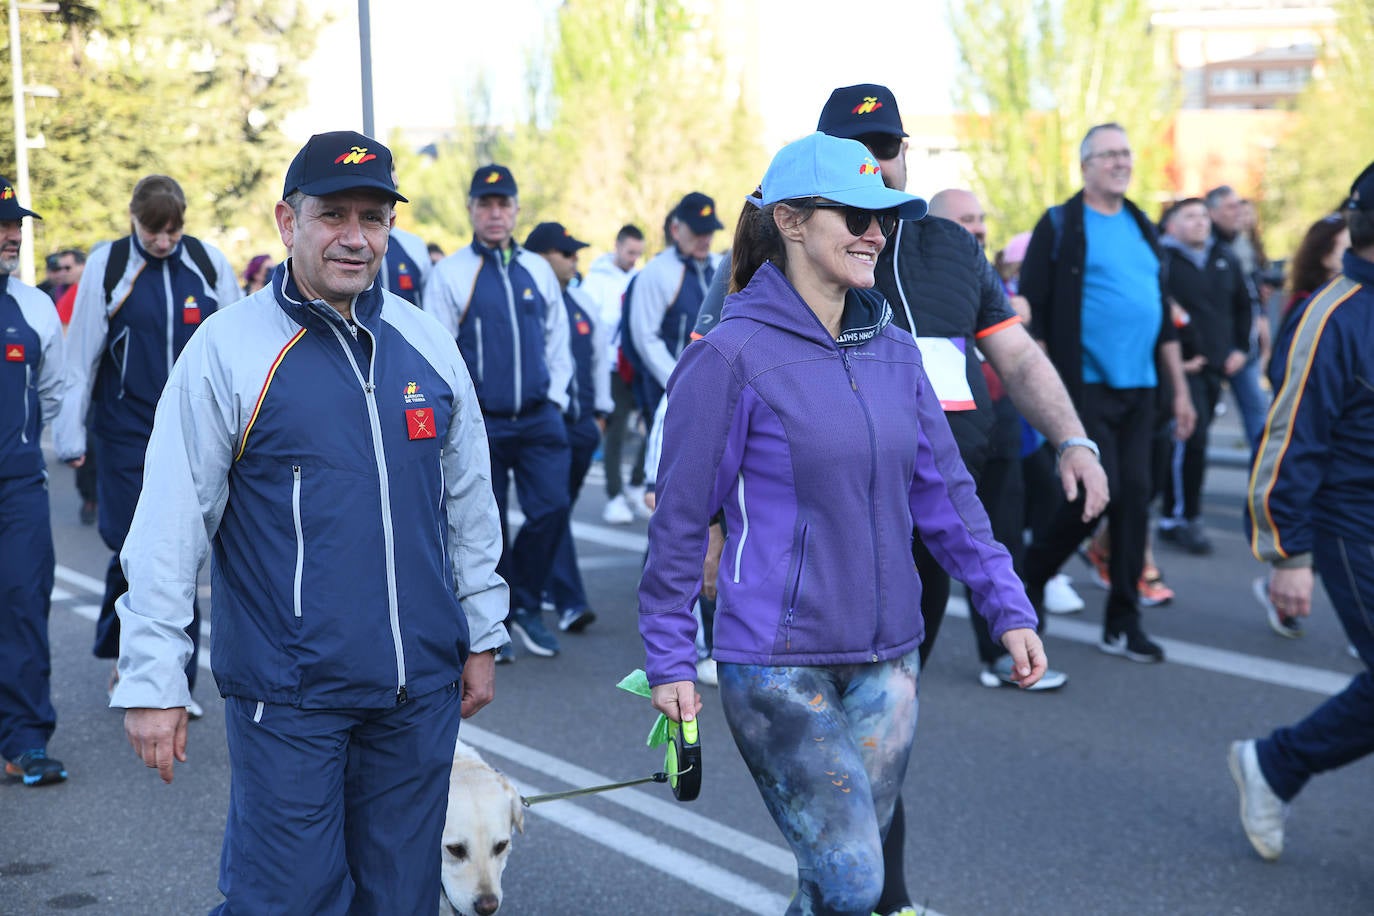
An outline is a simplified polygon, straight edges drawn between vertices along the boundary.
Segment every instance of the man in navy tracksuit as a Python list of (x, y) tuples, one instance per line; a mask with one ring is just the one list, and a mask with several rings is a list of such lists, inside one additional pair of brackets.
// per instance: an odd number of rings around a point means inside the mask
[(1264, 739), (1233, 742), (1229, 767), (1241, 793), (1241, 823), (1253, 847), (1265, 860), (1281, 856), (1288, 805), (1312, 777), (1374, 754), (1374, 569), (1368, 561), (1374, 546), (1374, 466), (1368, 458), (1374, 445), (1374, 256), (1374, 167), (1373, 163), (1357, 178), (1344, 209), (1351, 239), (1341, 272), (1285, 318), (1270, 377), (1280, 381), (1253, 462), (1247, 510), (1251, 549), (1257, 558), (1273, 565), (1267, 595), (1281, 617), (1309, 615), (1315, 574), (1319, 575), (1338, 618), (1364, 667), (1341, 692), (1331, 697), (1300, 722), (1276, 729)]
[[(156, 406), (176, 358), (203, 321), (217, 309), (242, 297), (233, 268), (221, 252), (183, 233), (186, 198), (178, 183), (166, 175), (149, 175), (136, 184), (130, 204), (131, 234), (93, 251), (78, 287), (69, 332), (70, 352), (63, 409), (53, 428), (57, 456), (79, 468), (85, 459), (87, 410), (94, 400), (93, 428), (102, 447), (97, 472), (99, 533), (112, 552), (93, 650), (96, 657), (113, 659), (119, 655), (119, 623), (114, 602), (128, 588), (118, 559), (144, 483), (144, 458)], [(189, 631), (196, 649), (188, 663), (187, 675), (194, 690), (197, 672), (200, 614), (192, 593), (193, 613)], [(191, 716), (199, 717), (200, 708), (192, 699)]]
[(267, 287), (210, 317), (181, 354), (159, 404), (147, 456), (148, 498), (140, 500), (122, 557), (130, 588), (118, 603), (123, 633), (114, 706), (127, 708), (125, 730), (138, 756), (170, 783), (176, 761), (185, 761), (189, 600), (204, 556), (214, 548), (212, 668), (223, 696), (232, 775), (220, 874), (221, 914), (376, 914), (432, 912), (440, 895), (440, 845), (458, 720), (490, 702), (494, 688), (492, 651), (505, 642), (506, 587), (495, 571), (501, 535), (490, 488), (485, 435), (473, 387), (453, 339), (436, 321), (375, 283), (400, 197), (390, 177), (391, 152), (363, 134), (344, 131), (313, 136), (293, 160), (274, 216), (291, 258), (276, 268)]
[(61, 762), (45, 754), (57, 721), (50, 695), (49, 610), (55, 567), (46, 475), (40, 441), (41, 427), (59, 411), (63, 366), (63, 334), (50, 298), (17, 278), (24, 217), (42, 218), (19, 204), (9, 180), (0, 177), (0, 332), (3, 357), (0, 361), (0, 693), (0, 755), (5, 761), (5, 773), (33, 786), (65, 780), (67, 773)]
[[(540, 598), (567, 521), (570, 454), (563, 417), (573, 368), (568, 342), (568, 320), (558, 279), (545, 260), (517, 245), (513, 235), (519, 208), (516, 181), (503, 165), (480, 167), (473, 176), (468, 203), (475, 241), (436, 264), (427, 281), (422, 305), (454, 335), (475, 385), (487, 428), (493, 484), (504, 531), (510, 478), (513, 474), (524, 522), (516, 538), (503, 553), (500, 571), (511, 587), (510, 627), (531, 654), (548, 658), (558, 654), (558, 641), (541, 621)], [(498, 662), (514, 660), (508, 646)]]
[(716, 212), (714, 201), (702, 192), (690, 192), (675, 206), (668, 223), (673, 244), (653, 258), (636, 276), (625, 294), (622, 324), (622, 348), (635, 369), (634, 390), (644, 417), (652, 418), (682, 349), (690, 342), (702, 304), (713, 279), (718, 260), (709, 250), (715, 232), (723, 228)]
[[(578, 251), (588, 244), (572, 237), (561, 223), (549, 222), (537, 224), (525, 241), (525, 249), (544, 256), (560, 282), (568, 319), (570, 349), (575, 371), (569, 386), (569, 403), (564, 417), (570, 449), (569, 501), (575, 504), (610, 415), (615, 406), (611, 393), (606, 332), (594, 302), (578, 286), (570, 285), (578, 271)], [(578, 566), (573, 536), (568, 523), (560, 541), (545, 593), (559, 614), (559, 630), (579, 632), (595, 620), (595, 615), (588, 603)]]

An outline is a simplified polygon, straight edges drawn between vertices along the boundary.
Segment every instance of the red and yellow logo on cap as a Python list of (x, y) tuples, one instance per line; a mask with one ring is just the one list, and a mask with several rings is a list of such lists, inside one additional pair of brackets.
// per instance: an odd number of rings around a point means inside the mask
[(361, 164), (377, 158), (375, 154), (369, 154), (367, 148), (352, 146), (349, 151), (342, 154), (334, 160), (334, 164), (342, 164), (346, 165)]
[(699, 216), (703, 217), (703, 218), (712, 216), (713, 212), (713, 207), (710, 205), (704, 205), (699, 212)]
[(865, 96), (857, 106), (852, 109), (851, 113), (857, 115), (870, 114), (883, 107), (882, 103), (878, 101), (876, 97), (870, 96)]
[(484, 179), (485, 183), (490, 184), (494, 184), (500, 181), (501, 175), (499, 171), (492, 170)]
[(881, 173), (881, 169), (879, 165), (870, 158), (866, 158), (864, 162), (860, 164), (859, 175), (877, 175)]
[(10, 200), (14, 198), (15, 194), (13, 188), (10, 186), (6, 185), (0, 193), (0, 200)]

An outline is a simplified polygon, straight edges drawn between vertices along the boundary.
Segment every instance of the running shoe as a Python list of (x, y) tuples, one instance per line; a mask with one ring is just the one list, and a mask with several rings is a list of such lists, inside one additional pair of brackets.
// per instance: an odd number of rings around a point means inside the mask
[(1105, 590), (1110, 590), (1109, 555), (1093, 541), (1089, 541), (1087, 547), (1079, 549), (1078, 554), (1093, 571), (1092, 582)]
[(21, 779), (25, 785), (32, 786), (50, 784), (63, 781), (68, 778), (68, 773), (61, 761), (47, 756), (45, 749), (37, 748), (26, 751), (13, 760), (7, 761), (4, 768), (7, 776)]
[(1175, 596), (1174, 592), (1163, 580), (1161, 571), (1157, 567), (1151, 566), (1146, 566), (1138, 583), (1138, 600), (1142, 607), (1153, 607), (1160, 606), (1170, 603)]

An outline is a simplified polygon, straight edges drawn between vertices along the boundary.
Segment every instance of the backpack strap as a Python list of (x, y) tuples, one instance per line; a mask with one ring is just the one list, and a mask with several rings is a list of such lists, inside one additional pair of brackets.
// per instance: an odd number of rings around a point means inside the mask
[(131, 238), (126, 236), (111, 243), (109, 258), (106, 264), (103, 280), (103, 286), (106, 309), (111, 305), (113, 292), (123, 275), (129, 259), (131, 248)]
[(182, 240), (193, 262), (199, 269), (207, 282), (210, 292), (214, 292), (218, 279), (217, 272), (205, 246), (200, 240), (192, 236), (186, 235)]

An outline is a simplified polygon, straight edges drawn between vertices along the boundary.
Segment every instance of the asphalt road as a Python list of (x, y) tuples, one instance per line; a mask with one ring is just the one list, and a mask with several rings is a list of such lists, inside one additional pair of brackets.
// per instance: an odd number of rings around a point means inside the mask
[[(1239, 535), (1242, 472), (1218, 467), (1209, 478), (1207, 514), (1217, 551), (1198, 559), (1161, 548), (1160, 560), (1179, 599), (1146, 615), (1147, 627), (1171, 652), (1164, 666), (1140, 665), (1097, 652), (1102, 596), (1076, 560), (1069, 567), (1090, 605), (1085, 614), (1053, 618), (1046, 640), (1051, 662), (1072, 676), (1066, 689), (1047, 695), (979, 687), (972, 637), (962, 619), (947, 624), (923, 681), (917, 744), (904, 792), (907, 806), (906, 875), (918, 903), (947, 916), (990, 914), (1369, 914), (1374, 896), (1374, 767), (1367, 762), (1313, 780), (1293, 808), (1283, 860), (1266, 865), (1252, 852), (1237, 821), (1237, 799), (1224, 761), (1228, 742), (1299, 718), (1359, 670), (1323, 597), (1301, 641), (1272, 636), (1248, 588), (1258, 570)], [(51, 626), (58, 729), (50, 748), (72, 772), (66, 784), (36, 790), (0, 781), (0, 915), (15, 916), (76, 909), (87, 915), (205, 913), (219, 901), (215, 880), (229, 784), (221, 705), (206, 671), (196, 693), (208, 714), (191, 727), (190, 758), (167, 787), (137, 761), (122, 736), (121, 715), (104, 707), (109, 666), (88, 654), (106, 553), (94, 529), (80, 526), (70, 469), (57, 468), (52, 489), (59, 569)], [(679, 805), (665, 786), (653, 785), (532, 807), (506, 873), (504, 914), (780, 914), (793, 888), (793, 863), (734, 749), (710, 688), (704, 688), (705, 787), (699, 801)], [(596, 475), (577, 510), (579, 547), (598, 621), (583, 634), (564, 636), (562, 655), (549, 661), (524, 654), (498, 672), (497, 700), (462, 728), (466, 739), (531, 795), (649, 774), (663, 763), (643, 742), (653, 718), (647, 703), (613, 686), (642, 661), (633, 598), (644, 541), (644, 523), (612, 528), (599, 522), (604, 495)]]

